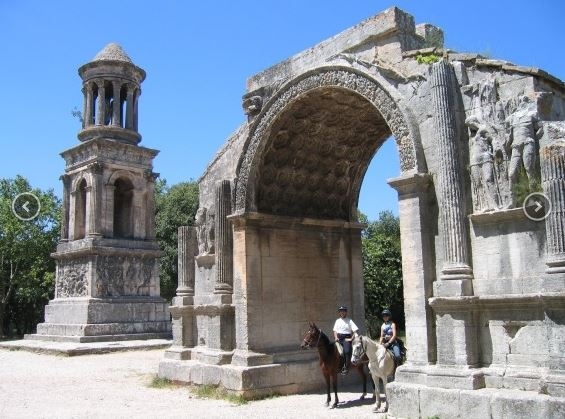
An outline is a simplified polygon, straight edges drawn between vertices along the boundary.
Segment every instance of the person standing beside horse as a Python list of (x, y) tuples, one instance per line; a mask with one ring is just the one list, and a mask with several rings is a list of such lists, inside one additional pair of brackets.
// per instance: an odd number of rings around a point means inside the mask
[(334, 324), (333, 331), (335, 340), (340, 342), (343, 348), (344, 356), (344, 362), (341, 374), (345, 375), (348, 371), (348, 366), (351, 356), (351, 342), (357, 335), (358, 328), (352, 319), (347, 317), (347, 307), (341, 305), (338, 309), (339, 316)]
[(393, 322), (392, 317), (390, 310), (386, 309), (381, 312), (384, 322), (381, 327), (381, 336), (379, 342), (382, 345), (386, 348), (392, 350), (396, 362), (399, 364), (402, 359), (401, 348), (398, 340), (396, 324)]

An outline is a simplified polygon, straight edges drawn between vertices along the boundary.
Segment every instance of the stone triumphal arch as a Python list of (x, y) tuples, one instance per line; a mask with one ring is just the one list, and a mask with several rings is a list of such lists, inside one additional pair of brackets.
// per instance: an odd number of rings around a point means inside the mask
[[(171, 308), (174, 343), (159, 366), (162, 377), (199, 384), (214, 384), (245, 395), (299, 392), (322, 385), (315, 354), (296, 350), (309, 320), (330, 331), (337, 304), (347, 304), (356, 320), (365, 317), (361, 261), (361, 226), (357, 217), (357, 201), (364, 173), (379, 147), (390, 135), (395, 138), (402, 173), (387, 182), (397, 190), (400, 215), (408, 360), (399, 370), (390, 391), (391, 413), (403, 417), (433, 416), (455, 417), (461, 412), (474, 417), (488, 416), (496, 409), (518, 416), (516, 399), (527, 400), (528, 408), (549, 414), (560, 408), (565, 392), (565, 245), (564, 238), (565, 126), (565, 89), (562, 82), (540, 70), (444, 49), (442, 30), (427, 24), (415, 25), (411, 16), (394, 7), (250, 78), (242, 101), (247, 120), (228, 140), (200, 178), (200, 206), (194, 227), (179, 228), (179, 287)], [(522, 207), (525, 192), (544, 192), (552, 206), (546, 218), (533, 222)]]

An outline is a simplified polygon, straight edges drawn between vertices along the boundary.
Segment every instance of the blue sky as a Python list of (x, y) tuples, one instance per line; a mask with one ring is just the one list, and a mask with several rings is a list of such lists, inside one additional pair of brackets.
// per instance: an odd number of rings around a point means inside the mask
[[(82, 109), (81, 81), (77, 73), (78, 67), (89, 61), (109, 42), (120, 43), (136, 64), (148, 72), (140, 102), (139, 132), (144, 136), (141, 145), (162, 150), (155, 162), (155, 170), (171, 184), (199, 177), (208, 163), (230, 134), (245, 120), (240, 101), (248, 77), (395, 4), (414, 16), (416, 23), (433, 23), (445, 31), (446, 47), (460, 51), (477, 52), (523, 65), (540, 67), (563, 80), (565, 76), (564, 40), (565, 3), (561, 0), (513, 1), (499, 0), (464, 2), (452, 1), (336, 1), (328, 0), (250, 1), (215, 1), (201, 2), (162, 0), (155, 2), (133, 0), (88, 2), (63, 0), (0, 0), (0, 79), (2, 86), (0, 105), (0, 178), (23, 174), (35, 188), (52, 189), (60, 196), (62, 187), (58, 179), (65, 169), (59, 153), (77, 144), (80, 122), (71, 115), (72, 108)], [(374, 159), (365, 178), (359, 208), (373, 220), (381, 210), (389, 209), (397, 213), (396, 193), (386, 183), (386, 179), (399, 175), (398, 160), (393, 142), (388, 141)]]

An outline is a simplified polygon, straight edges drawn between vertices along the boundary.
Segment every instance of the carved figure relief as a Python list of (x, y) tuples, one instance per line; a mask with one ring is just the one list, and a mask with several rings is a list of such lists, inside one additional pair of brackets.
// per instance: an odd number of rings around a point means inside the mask
[(536, 175), (535, 171), (536, 163), (536, 140), (542, 137), (543, 129), (538, 124), (539, 121), (537, 117), (534, 105), (527, 96), (521, 96), (517, 110), (505, 119), (510, 132), (508, 139), (508, 143), (511, 148), (511, 153), (509, 171), (509, 176), (511, 188), (514, 192), (514, 187), (517, 183), (520, 170), (523, 164), (529, 183), (531, 189), (534, 185)]
[(198, 249), (198, 255), (215, 254), (215, 239), (214, 214), (205, 207), (199, 207), (195, 216), (195, 224), (197, 233)]
[(155, 260), (151, 258), (147, 258), (127, 256), (100, 256), (97, 261), (97, 288), (99, 296), (112, 296), (135, 295), (139, 296), (150, 295), (151, 282), (155, 265)]
[(88, 294), (87, 274), (88, 270), (88, 259), (74, 259), (76, 260), (62, 261), (58, 261), (56, 285), (56, 298), (78, 297), (87, 296)]
[(467, 118), (465, 122), (469, 130), (469, 144), (470, 168), (473, 196), (473, 207), (475, 212), (485, 212), (511, 208), (517, 206), (517, 188), (522, 176), (526, 175), (530, 191), (532, 191), (539, 173), (537, 150), (537, 143), (542, 133), (537, 116), (535, 104), (525, 95), (503, 101), (499, 99), (497, 81), (493, 78), (468, 88), (466, 93), (472, 95), (472, 115)]

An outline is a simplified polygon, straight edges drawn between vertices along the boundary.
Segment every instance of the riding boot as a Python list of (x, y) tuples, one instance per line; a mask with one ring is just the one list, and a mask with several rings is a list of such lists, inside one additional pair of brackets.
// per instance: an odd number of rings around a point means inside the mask
[(348, 371), (348, 365), (347, 358), (345, 358), (342, 370), (341, 369), (341, 374), (343, 375), (347, 375)]

